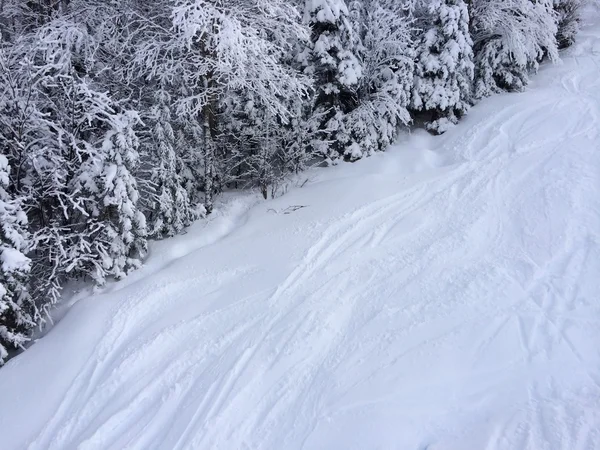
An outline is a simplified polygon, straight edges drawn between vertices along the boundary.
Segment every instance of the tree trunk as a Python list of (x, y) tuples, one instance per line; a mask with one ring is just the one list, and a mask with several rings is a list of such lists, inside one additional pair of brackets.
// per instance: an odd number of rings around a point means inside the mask
[(210, 107), (208, 104), (204, 109), (203, 115), (204, 115), (203, 125), (204, 153), (205, 160), (204, 175), (205, 179), (204, 182), (205, 208), (208, 215), (213, 211), (213, 196), (214, 156), (214, 144), (210, 127), (209, 114)]
[(215, 99), (213, 98), (214, 92), (214, 83), (212, 75), (209, 73), (204, 79), (204, 86), (205, 90), (208, 94), (209, 99), (204, 106), (202, 110), (202, 114), (204, 149), (205, 161), (204, 174), (205, 178), (204, 182), (205, 204), (205, 208), (208, 215), (213, 211), (213, 204), (215, 172), (215, 136), (216, 132)]

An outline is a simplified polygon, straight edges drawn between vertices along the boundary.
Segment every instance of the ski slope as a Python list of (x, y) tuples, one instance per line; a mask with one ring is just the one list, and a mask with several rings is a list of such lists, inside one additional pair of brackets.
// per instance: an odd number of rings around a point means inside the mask
[(563, 65), (543, 67), (526, 93), (499, 95), (477, 105), (460, 125), (440, 138), (416, 132), (385, 153), (359, 162), (308, 172), (309, 181), (273, 201), (261, 202), (253, 195), (230, 197), (208, 223), (197, 223), (186, 235), (154, 244), (146, 267), (97, 295), (77, 302), (45, 337), (0, 370), (0, 446), (1, 450), (106, 449), (420, 449), (549, 449), (588, 450), (600, 448), (600, 19), (583, 29), (577, 45), (565, 53)]

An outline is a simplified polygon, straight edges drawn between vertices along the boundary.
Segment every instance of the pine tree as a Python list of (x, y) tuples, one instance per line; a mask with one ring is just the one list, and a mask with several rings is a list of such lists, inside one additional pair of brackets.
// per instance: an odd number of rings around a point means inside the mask
[[(349, 134), (345, 127), (345, 116), (357, 107), (356, 91), (363, 75), (361, 63), (357, 55), (361, 46), (358, 32), (352, 29), (352, 22), (348, 8), (344, 0), (305, 0), (305, 21), (311, 29), (311, 40), (307, 49), (299, 56), (306, 73), (314, 77), (316, 88), (313, 110), (315, 117), (321, 118), (319, 127), (321, 134), (316, 150), (331, 160), (335, 160), (346, 152), (346, 148), (349, 143)], [(360, 18), (355, 16), (353, 20), (357, 23)], [(354, 12), (358, 14), (359, 8), (355, 7)]]
[[(46, 311), (58, 299), (62, 285), (68, 278), (91, 277), (98, 283), (103, 283), (107, 276), (122, 274), (106, 267), (105, 260), (114, 256), (99, 236), (106, 224), (99, 218), (102, 202), (98, 200), (98, 189), (88, 189), (98, 182), (98, 168), (107, 155), (102, 152), (102, 142), (106, 134), (115, 127), (116, 110), (120, 107), (105, 93), (99, 92), (97, 84), (90, 81), (87, 72), (96, 63), (93, 49), (97, 48), (94, 37), (88, 34), (88, 28), (65, 17), (60, 16), (24, 38), (21, 46), (14, 46), (18, 62), (13, 64), (4, 108), (13, 113), (2, 118), (14, 118), (0, 138), (10, 151), (10, 158), (20, 170), (15, 176), (15, 188), (18, 193), (31, 199), (26, 210), (37, 245), (31, 256), (32, 261), (30, 290), (42, 311)], [(106, 221), (114, 220), (108, 214)]]
[(349, 143), (346, 148), (345, 158), (352, 161), (380, 150), (385, 150), (395, 139), (399, 126), (408, 124), (411, 119), (408, 109), (413, 82), (414, 56), (408, 18), (401, 6), (377, 0), (367, 0), (364, 5), (365, 12), (360, 33), (362, 49), (360, 53), (363, 66), (363, 75), (357, 91), (358, 105), (345, 119)]
[(556, 36), (558, 31), (551, 7), (548, 3), (528, 0), (506, 0), (499, 2), (492, 0), (474, 0), (472, 6), (473, 15), (472, 30), (474, 45), (476, 70), (474, 95), (478, 99), (502, 91), (520, 91), (528, 84), (529, 72), (537, 70), (540, 61), (546, 56), (553, 61), (558, 60)]
[(165, 236), (172, 236), (179, 233), (190, 224), (198, 216), (190, 200), (181, 175), (183, 171), (183, 164), (180, 157), (176, 152), (174, 131), (171, 125), (173, 121), (170, 110), (171, 98), (167, 91), (160, 89), (155, 96), (155, 105), (151, 108), (149, 120), (154, 123), (149, 144), (153, 147), (150, 156), (152, 165), (150, 181), (154, 191), (150, 212), (149, 236), (156, 238), (161, 238)]
[(428, 112), (432, 116), (427, 125), (428, 130), (437, 133), (443, 133), (463, 115), (467, 112), (470, 106), (472, 81), (474, 72), (472, 42), (469, 32), (469, 15), (467, 6), (463, 0), (432, 0), (419, 13), (419, 24), (422, 29), (417, 49), (415, 84), (412, 103), (414, 110)]
[(204, 155), (202, 144), (204, 140), (202, 126), (193, 118), (185, 119), (178, 121), (179, 125), (176, 129), (175, 151), (179, 158), (182, 164), (180, 172), (182, 186), (185, 188), (188, 198), (195, 208), (198, 216), (204, 216), (207, 212), (203, 204), (204, 199), (203, 190), (205, 185), (204, 180), (204, 170), (203, 165)]
[[(138, 207), (139, 196), (136, 180), (133, 173), (138, 163), (138, 140), (133, 128), (139, 121), (137, 114), (127, 110), (110, 118), (111, 129), (107, 132), (100, 147), (79, 176), (80, 182), (86, 184), (91, 195), (87, 208), (92, 208), (91, 221), (87, 228), (97, 228), (97, 236), (94, 240), (95, 254), (99, 256), (103, 270), (107, 274), (120, 278), (125, 276), (132, 269), (139, 268), (147, 250), (147, 233), (145, 217)], [(105, 273), (96, 273), (94, 277), (97, 283), (102, 284), (105, 280)], [(94, 175), (92, 179), (88, 178), (90, 174)]]
[(31, 237), (27, 230), (27, 218), (21, 207), (21, 201), (8, 192), (10, 166), (6, 157), (0, 153), (0, 366), (8, 356), (8, 350), (22, 347), (27, 340), (28, 331), (35, 325), (34, 318), (35, 308), (27, 289), (27, 282), (30, 269), (30, 260), (25, 255), (31, 248)]
[(554, 8), (556, 12), (557, 28), (557, 44), (560, 49), (565, 48), (573, 44), (576, 36), (579, 30), (581, 9), (584, 0), (554, 0)]

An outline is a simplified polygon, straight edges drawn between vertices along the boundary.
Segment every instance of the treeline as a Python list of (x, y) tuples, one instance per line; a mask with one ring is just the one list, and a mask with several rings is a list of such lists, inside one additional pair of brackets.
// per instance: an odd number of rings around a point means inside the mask
[(212, 212), (213, 198), (225, 189), (258, 188), (266, 198), (274, 193), (286, 175), (303, 170), (309, 162), (353, 161), (388, 147), (401, 127), (415, 122), (438, 134), (457, 122), (477, 100), (500, 91), (519, 91), (544, 58), (558, 60), (558, 49), (571, 44), (577, 31), (580, 0), (49, 0), (0, 0), (0, 365), (12, 349), (22, 348), (34, 327), (40, 325), (67, 280), (84, 278), (101, 285), (140, 266), (150, 240), (176, 235), (196, 219)]

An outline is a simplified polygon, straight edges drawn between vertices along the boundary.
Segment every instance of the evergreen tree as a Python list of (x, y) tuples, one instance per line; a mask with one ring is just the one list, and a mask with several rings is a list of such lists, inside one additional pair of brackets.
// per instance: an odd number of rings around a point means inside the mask
[(218, 187), (217, 182), (221, 176), (219, 169), (219, 152), (217, 145), (221, 127), (219, 112), (228, 94), (241, 90), (252, 93), (257, 105), (265, 109), (273, 120), (288, 120), (289, 113), (285, 99), (303, 94), (307, 88), (306, 81), (281, 61), (291, 49), (290, 36), (304, 34), (305, 30), (298, 22), (297, 11), (282, 0), (235, 0), (225, 3), (202, 0), (178, 0), (173, 11), (173, 21), (176, 37), (172, 43), (186, 62), (181, 77), (185, 86), (194, 86), (194, 91), (179, 101), (179, 113), (187, 117), (198, 117), (198, 123), (202, 124), (204, 163), (204, 187), (206, 211), (210, 213), (213, 206), (213, 196)]
[(27, 289), (27, 283), (30, 266), (30, 260), (25, 255), (31, 248), (31, 237), (27, 230), (27, 218), (21, 207), (21, 201), (8, 192), (10, 168), (6, 157), (0, 153), (0, 366), (8, 356), (8, 350), (22, 347), (27, 340), (28, 331), (35, 325), (35, 308)]
[(472, 42), (469, 32), (469, 15), (467, 6), (463, 0), (431, 0), (419, 12), (419, 25), (422, 29), (417, 48), (417, 55), (415, 71), (415, 83), (412, 106), (417, 111), (427, 112), (431, 117), (427, 124), (429, 130), (436, 133), (443, 133), (470, 109), (471, 89), (474, 71)]
[[(311, 40), (309, 46), (300, 56), (305, 72), (314, 78), (316, 87), (313, 109), (315, 117), (319, 118), (319, 128), (321, 134), (316, 150), (331, 160), (335, 160), (346, 152), (346, 147), (348, 142), (345, 116), (357, 107), (356, 91), (363, 75), (358, 55), (361, 46), (358, 32), (352, 29), (352, 22), (348, 8), (344, 0), (305, 0), (305, 21), (311, 29)], [(361, 18), (355, 16), (353, 21), (357, 22)], [(359, 8), (355, 8), (353, 12), (358, 13)]]
[(399, 126), (408, 124), (411, 119), (408, 109), (413, 82), (414, 60), (414, 50), (412, 44), (408, 18), (401, 6), (384, 2), (380, 0), (368, 0), (364, 5), (365, 13), (360, 31), (362, 49), (360, 53), (364, 73), (357, 90), (358, 106), (346, 116), (345, 128), (348, 132), (345, 154), (346, 159), (353, 160), (380, 150), (385, 150), (395, 139)]
[(528, 0), (506, 0), (499, 2), (492, 0), (474, 0), (472, 6), (473, 15), (472, 30), (474, 43), (476, 70), (474, 94), (477, 99), (502, 91), (520, 91), (528, 84), (529, 72), (537, 70), (540, 61), (546, 56), (554, 61), (558, 60), (556, 36), (558, 31), (552, 11), (547, 3)]
[(138, 162), (138, 140), (133, 128), (138, 123), (139, 119), (136, 113), (128, 111), (110, 116), (110, 127), (99, 146), (82, 167), (78, 177), (78, 188), (86, 197), (85, 206), (87, 218), (86, 229), (91, 231), (95, 271), (90, 274), (98, 284), (104, 284), (107, 274), (119, 278), (124, 276), (132, 269), (139, 267), (147, 249), (147, 233), (145, 217), (138, 208), (139, 194), (134, 172)]
[(152, 151), (150, 155), (152, 164), (150, 181), (154, 191), (153, 200), (150, 209), (149, 235), (158, 238), (175, 235), (191, 224), (191, 222), (198, 216), (190, 200), (181, 175), (184, 168), (180, 157), (176, 152), (175, 135), (171, 125), (172, 120), (170, 108), (171, 96), (164, 90), (159, 90), (155, 96), (155, 104), (150, 111), (151, 117), (149, 118), (154, 124), (151, 136)]
[(565, 48), (573, 44), (579, 29), (581, 9), (584, 0), (554, 0), (554, 8), (556, 12), (557, 28), (557, 44), (560, 49)]

